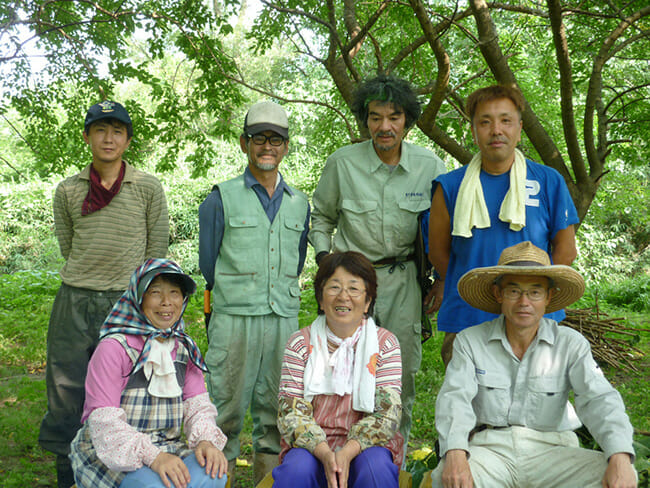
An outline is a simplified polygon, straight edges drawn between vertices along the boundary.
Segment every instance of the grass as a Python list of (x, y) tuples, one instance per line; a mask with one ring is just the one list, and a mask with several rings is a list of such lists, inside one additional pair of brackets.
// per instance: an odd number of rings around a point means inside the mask
[[(21, 488), (25, 486), (55, 486), (54, 456), (40, 448), (37, 443), (38, 429), (46, 408), (46, 398), (44, 374), (46, 334), (50, 308), (59, 283), (56, 273), (44, 272), (22, 272), (11, 275), (0, 275), (0, 303), (4, 304), (0, 312), (0, 363), (0, 435), (4, 441), (0, 443), (0, 486), (7, 488)], [(409, 447), (409, 466), (413, 472), (420, 472), (426, 463), (431, 464), (434, 457), (423, 458), (434, 446), (436, 437), (434, 423), (436, 394), (443, 380), (442, 365), (439, 354), (443, 334), (435, 334), (423, 347), (422, 366), (416, 377), (417, 392), (413, 415), (414, 419)], [(650, 396), (650, 332), (639, 332), (636, 344), (645, 354), (634, 362), (641, 371), (637, 374), (622, 370), (605, 369), (605, 374), (619, 390), (626, 403), (631, 420), (637, 431), (650, 432), (649, 400)], [(198, 294), (192, 298), (185, 316), (188, 331), (204, 352), (207, 346), (202, 309), (202, 297)], [(309, 324), (316, 314), (316, 306), (309, 279), (307, 279), (301, 305), (300, 322), (302, 326)], [(637, 466), (647, 470), (650, 453), (650, 442), (646, 436), (635, 435), (636, 445), (639, 460)], [(242, 463), (252, 463), (251, 435), (252, 423), (248, 415), (242, 435)], [(629, 322), (639, 329), (650, 329), (650, 315), (646, 313), (627, 314), (619, 310), (613, 310), (610, 315), (627, 315)], [(239, 465), (236, 469), (237, 487), (252, 488), (252, 467)]]

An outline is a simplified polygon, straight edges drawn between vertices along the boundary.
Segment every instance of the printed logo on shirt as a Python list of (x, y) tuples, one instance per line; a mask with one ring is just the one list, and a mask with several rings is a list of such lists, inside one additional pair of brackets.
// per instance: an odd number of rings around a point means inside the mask
[(539, 207), (540, 205), (539, 199), (532, 197), (536, 197), (539, 194), (541, 187), (538, 181), (534, 180), (525, 180), (525, 194), (526, 192), (525, 205), (528, 206), (535, 207)]
[(420, 192), (406, 192), (405, 195), (406, 198), (417, 198), (419, 199), (424, 197), (424, 193)]
[(486, 374), (486, 371), (482, 369), (476, 368), (475, 369), (476, 374), (480, 374), (482, 375)]

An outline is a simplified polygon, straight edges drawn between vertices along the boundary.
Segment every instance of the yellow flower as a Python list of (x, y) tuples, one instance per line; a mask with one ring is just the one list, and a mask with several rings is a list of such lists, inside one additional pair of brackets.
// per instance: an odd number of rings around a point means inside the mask
[(428, 456), (432, 453), (432, 449), (428, 447), (425, 446), (412, 452), (411, 456), (414, 460), (418, 461), (422, 461)]

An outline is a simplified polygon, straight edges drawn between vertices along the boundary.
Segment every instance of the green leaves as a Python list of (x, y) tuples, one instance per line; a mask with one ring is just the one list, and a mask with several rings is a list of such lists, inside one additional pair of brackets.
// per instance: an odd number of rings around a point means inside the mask
[(438, 463), (438, 459), (434, 451), (428, 447), (423, 447), (412, 452), (410, 457), (406, 463), (405, 470), (412, 474), (412, 487), (419, 487), (425, 474), (435, 468)]
[(204, 175), (215, 156), (214, 145), (221, 138), (236, 138), (246, 105), (262, 96), (284, 102), (303, 119), (298, 131), (307, 143), (300, 148), (324, 156), (365, 133), (348, 109), (357, 83), (379, 72), (391, 72), (411, 81), (418, 89), (425, 111), (411, 137), (432, 144), (458, 162), (466, 163), (474, 151), (463, 103), (470, 91), (493, 82), (517, 82), (529, 103), (522, 147), (529, 156), (557, 169), (567, 181), (582, 219), (608, 170), (622, 162), (642, 166), (650, 157), (650, 69), (650, 8), (645, 0), (568, 2), (491, 2), (479, 9), (476, 1), (384, 1), (363, 2), (304, 0), (263, 1), (251, 28), (252, 5), (236, 0), (205, 3), (195, 0), (102, 0), (92, 3), (75, 0), (8, 0), (0, 8), (0, 91), (0, 113), (11, 115), (12, 136), (21, 141), (21, 148), (32, 160), (29, 169), (43, 176), (87, 163), (89, 154), (80, 149), (80, 120), (88, 106), (110, 96), (142, 109), (135, 126), (137, 136), (126, 158), (137, 164), (155, 156), (159, 171), (190, 163), (194, 175)]
[[(117, 97), (132, 113), (135, 136), (126, 158), (137, 164), (157, 145), (165, 144), (164, 159), (158, 166), (163, 170), (175, 167), (181, 149), (188, 143), (202, 145), (190, 160), (197, 173), (204, 173), (214, 155), (207, 136), (232, 135), (232, 130), (210, 115), (217, 113), (228, 115), (243, 102), (239, 86), (232, 82), (236, 69), (230, 57), (224, 53), (219, 35), (233, 30), (229, 25), (209, 11), (205, 4), (191, 0), (181, 2), (165, 0), (103, 0), (97, 3), (58, 0), (25, 2), (16, 0), (0, 11), (0, 22), (5, 28), (0, 35), (1, 91), (12, 96), (9, 102), (19, 116), (14, 122), (25, 150), (30, 151), (34, 158), (33, 168), (38, 174), (63, 173), (71, 166), (83, 166), (89, 162), (89, 153), (83, 150), (80, 134), (86, 109), (97, 101)], [(30, 36), (37, 39), (35, 54), (45, 61), (40, 68), (21, 57), (12, 57), (13, 51), (24, 57), (23, 46), (36, 44), (20, 41)], [(136, 91), (124, 96), (124, 83), (140, 85)]]
[(636, 454), (635, 467), (639, 476), (639, 488), (648, 488), (650, 485), (650, 436), (647, 435), (632, 443)]

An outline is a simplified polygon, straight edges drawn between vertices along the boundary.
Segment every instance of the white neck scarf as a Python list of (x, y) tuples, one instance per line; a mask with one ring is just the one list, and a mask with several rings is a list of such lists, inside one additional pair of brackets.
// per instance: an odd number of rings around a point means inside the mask
[(180, 396), (182, 392), (177, 380), (175, 367), (171, 354), (177, 341), (173, 337), (163, 341), (155, 340), (151, 340), (151, 347), (149, 355), (143, 367), (144, 373), (149, 382), (148, 391), (151, 395), (162, 398), (174, 398)]
[(353, 372), (355, 348), (354, 347), (359, 339), (362, 328), (360, 325), (352, 336), (344, 339), (338, 337), (328, 328), (326, 328), (326, 339), (338, 347), (329, 357), (328, 365), (331, 369), (334, 391), (337, 395), (342, 396), (348, 393), (352, 394), (353, 384)]
[[(311, 326), (311, 337), (310, 341), (312, 349), (305, 367), (304, 378), (304, 398), (310, 402), (314, 396), (322, 394), (327, 395), (335, 394), (342, 396), (348, 393), (352, 394), (353, 410), (369, 413), (374, 412), (375, 381), (376, 364), (379, 350), (377, 328), (372, 318), (365, 319), (350, 338), (342, 339), (336, 337), (327, 327), (324, 315), (319, 315)], [(328, 336), (331, 341), (339, 346), (335, 352), (330, 355), (327, 346)]]
[[(455, 205), (452, 236), (472, 237), (472, 228), (489, 228), (491, 224), (480, 179), (482, 163), (481, 153), (479, 152), (473, 158), (469, 164), (460, 186)], [(526, 224), (525, 197), (526, 162), (523, 154), (516, 148), (513, 165), (510, 169), (510, 186), (500, 207), (499, 219), (510, 224), (510, 229), (514, 231), (520, 231)]]

